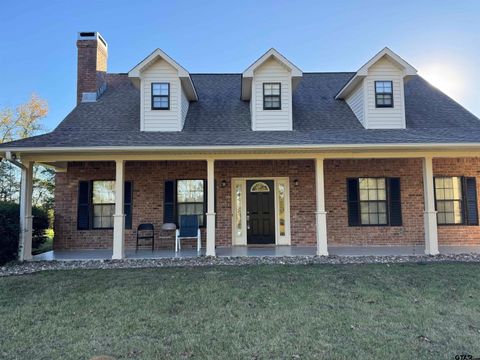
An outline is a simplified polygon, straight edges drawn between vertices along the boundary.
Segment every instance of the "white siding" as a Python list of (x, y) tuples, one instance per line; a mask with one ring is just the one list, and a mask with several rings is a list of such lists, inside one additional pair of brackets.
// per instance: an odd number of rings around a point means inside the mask
[(184, 90), (182, 88), (181, 93), (181, 126), (183, 130), (183, 128), (188, 111), (189, 105), (189, 100), (188, 100)]
[[(175, 69), (162, 59), (160, 59), (143, 71), (141, 75), (141, 89), (142, 111), (141, 118), (142, 124), (141, 128), (146, 131), (180, 131), (182, 128), (182, 116), (180, 108), (181, 96), (181, 85), (177, 70)], [(170, 85), (170, 110), (151, 110), (151, 84), (156, 82), (168, 82)]]
[[(401, 128), (405, 128), (405, 123), (403, 71), (385, 58), (383, 58), (370, 67), (368, 74), (364, 81), (365, 91), (366, 91), (365, 122), (367, 128), (376, 129)], [(394, 108), (376, 108), (375, 103), (375, 81), (392, 81), (393, 85), (393, 94)]]
[[(252, 85), (251, 111), (252, 115), (252, 129), (260, 131), (267, 130), (292, 130), (292, 97), (291, 76), (290, 71), (281, 64), (276, 59), (269, 59), (262, 64), (259, 68), (255, 70)], [(263, 110), (263, 84), (269, 82), (281, 82), (281, 110)]]
[(364, 127), (366, 126), (364, 119), (364, 108), (365, 104), (364, 97), (364, 91), (363, 80), (357, 87), (349, 96), (346, 100), (347, 103)]

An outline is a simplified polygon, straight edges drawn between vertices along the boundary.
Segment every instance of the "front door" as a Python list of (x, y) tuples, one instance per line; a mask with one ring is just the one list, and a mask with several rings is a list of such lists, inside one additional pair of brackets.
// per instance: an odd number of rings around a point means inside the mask
[(274, 180), (247, 180), (246, 184), (247, 186), (247, 244), (275, 244), (275, 219), (274, 196)]

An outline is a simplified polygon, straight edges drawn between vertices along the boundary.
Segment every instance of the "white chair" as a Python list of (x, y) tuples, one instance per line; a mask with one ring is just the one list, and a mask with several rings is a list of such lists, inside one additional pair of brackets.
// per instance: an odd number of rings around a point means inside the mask
[(201, 247), (201, 232), (199, 227), (198, 216), (196, 215), (181, 215), (180, 218), (180, 227), (176, 230), (175, 243), (175, 252), (177, 253), (181, 248), (181, 239), (190, 239), (197, 238), (197, 253), (200, 253)]

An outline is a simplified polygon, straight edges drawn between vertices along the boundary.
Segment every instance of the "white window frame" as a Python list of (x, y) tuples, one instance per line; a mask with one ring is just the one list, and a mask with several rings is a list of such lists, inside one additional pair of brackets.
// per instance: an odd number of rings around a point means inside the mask
[[(232, 231), (232, 246), (247, 246), (247, 240), (247, 188), (246, 184), (247, 180), (259, 181), (264, 180), (274, 180), (274, 198), (275, 220), (275, 245), (291, 245), (291, 228), (290, 205), (290, 182), (288, 177), (244, 177), (242, 178), (231, 178), (231, 185)], [(281, 236), (280, 234), (279, 219), (279, 213), (278, 188), (280, 184), (285, 185), (285, 235)], [(242, 194), (241, 199), (242, 205), (241, 203), (242, 212), (241, 210), (242, 233), (239, 237), (237, 234), (236, 227), (236, 221), (235, 217), (237, 208), (236, 207), (236, 196), (235, 189), (238, 184), (241, 188)]]

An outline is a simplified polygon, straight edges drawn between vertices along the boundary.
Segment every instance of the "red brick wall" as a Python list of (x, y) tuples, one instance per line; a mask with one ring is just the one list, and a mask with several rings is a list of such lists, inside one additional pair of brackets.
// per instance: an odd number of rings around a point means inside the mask
[[(325, 160), (325, 175), (328, 240), (330, 245), (424, 245), (423, 220), (423, 195), (422, 164), (420, 159), (373, 159), (369, 160)], [(310, 160), (292, 160), (288, 161), (216, 161), (215, 166), (215, 175), (217, 182), (217, 218), (216, 243), (219, 247), (232, 245), (231, 232), (231, 177), (290, 177), (291, 236), (293, 245), (315, 245), (315, 186), (314, 163)], [(113, 162), (91, 162), (87, 163), (70, 163), (67, 173), (58, 173), (56, 178), (55, 231), (55, 248), (112, 248), (112, 230), (92, 230), (78, 231), (76, 227), (78, 182), (82, 180), (115, 179), (115, 166)], [(152, 222), (158, 232), (163, 221), (164, 180), (206, 178), (206, 161), (179, 162), (126, 162), (126, 180), (133, 181), (133, 229), (143, 222)], [(402, 210), (403, 224), (397, 227), (378, 226), (348, 227), (346, 192), (346, 180), (350, 177), (401, 177)], [(480, 171), (480, 159), (435, 159), (434, 164), (434, 175), (461, 176), (477, 176)], [(480, 226), (439, 226), (439, 241), (440, 245), (453, 244), (480, 244)], [(126, 230), (126, 244), (130, 249), (135, 243), (135, 234), (133, 230)], [(171, 233), (169, 238), (160, 240), (162, 247), (173, 248), (173, 237)], [(477, 182), (480, 200), (480, 178)], [(220, 186), (223, 180), (227, 181), (225, 187)], [(299, 185), (293, 186), (296, 178)], [(202, 235), (205, 243), (205, 230)]]
[[(289, 176), (291, 181), (291, 193), (290, 197), (292, 217), (297, 220), (291, 223), (292, 244), (315, 244), (315, 220), (314, 215), (315, 207), (313, 161), (216, 161), (215, 166), (215, 176), (217, 180), (217, 220), (216, 241), (218, 246), (228, 246), (232, 245), (231, 232), (231, 177), (264, 177)], [(69, 163), (68, 173), (58, 173), (56, 178), (55, 233), (55, 249), (74, 248), (112, 248), (112, 230), (86, 230), (78, 231), (76, 227), (78, 182), (84, 180), (115, 179), (115, 164), (111, 162), (88, 162), (86, 163)], [(125, 179), (133, 182), (133, 208), (132, 217), (134, 230), (142, 222), (153, 223), (156, 229), (160, 229), (163, 219), (163, 197), (165, 180), (178, 179), (206, 179), (206, 162), (202, 161), (182, 162), (126, 162)], [(133, 230), (126, 230), (125, 235), (127, 247), (135, 247), (135, 234)], [(173, 235), (169, 239), (161, 239), (163, 246), (173, 248)], [(293, 186), (293, 179), (299, 179), (299, 187)], [(225, 187), (221, 187), (222, 179), (228, 183)], [(205, 233), (203, 229), (202, 238), (205, 244)]]
[[(329, 245), (411, 245), (424, 243), (423, 222), (423, 214), (424, 208), (423, 201), (422, 164), (420, 159), (371, 159), (367, 160), (326, 160), (324, 165), (326, 194), (327, 228)], [(348, 226), (346, 180), (350, 177), (400, 177), (403, 225), (398, 227), (384, 226), (364, 226), (352, 227)]]
[[(476, 177), (477, 187), (477, 199), (480, 199), (480, 158), (440, 158), (433, 160), (433, 171), (435, 176), (461, 176)], [(480, 226), (443, 225), (438, 225), (438, 235), (439, 245), (476, 245), (480, 244)]]

